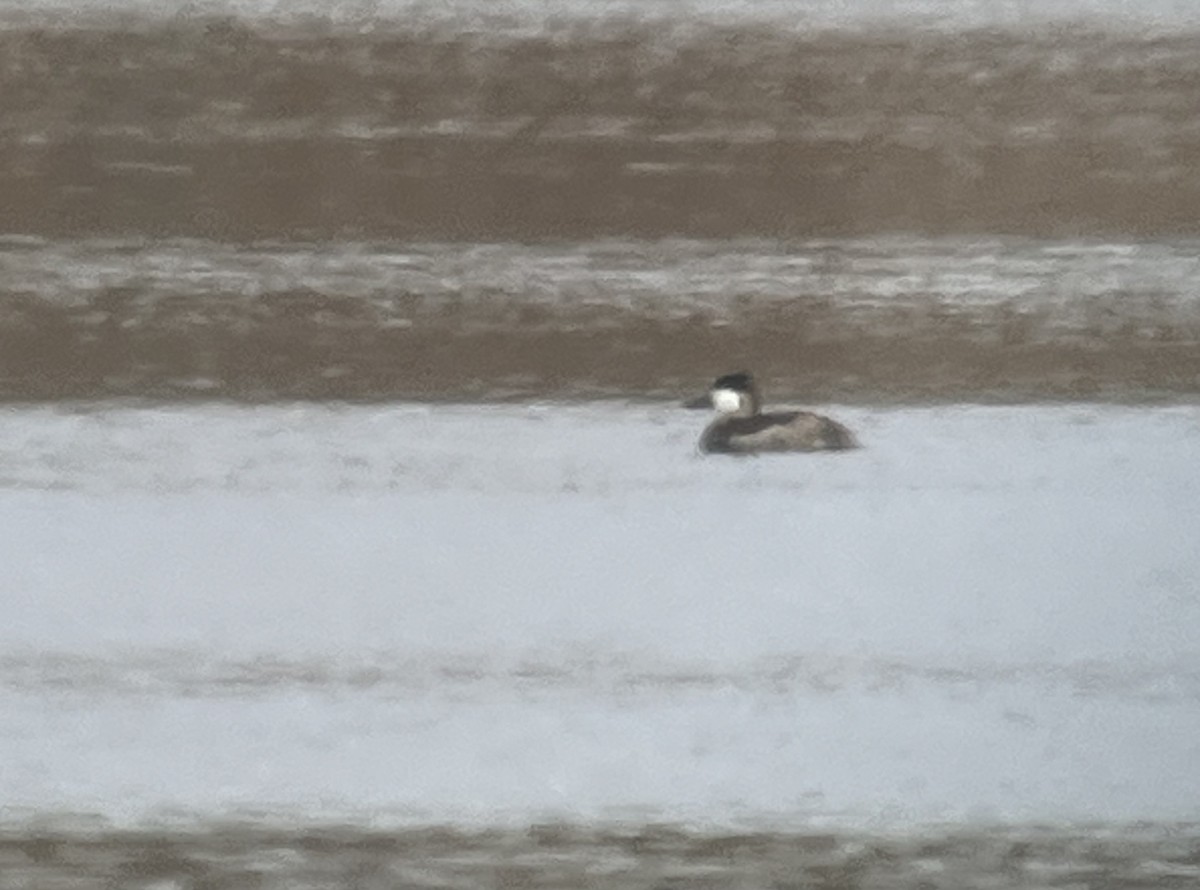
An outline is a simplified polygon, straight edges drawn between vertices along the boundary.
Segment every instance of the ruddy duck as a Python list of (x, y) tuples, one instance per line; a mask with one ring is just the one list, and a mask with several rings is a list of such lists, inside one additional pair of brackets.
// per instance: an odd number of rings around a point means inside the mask
[(857, 447), (857, 443), (849, 430), (841, 424), (827, 417), (806, 411), (792, 411), (761, 413), (761, 397), (751, 373), (740, 372), (719, 377), (710, 388), (709, 400), (718, 415), (703, 432), (699, 442), (700, 451), (707, 454), (747, 454), (765, 452), (840, 450)]

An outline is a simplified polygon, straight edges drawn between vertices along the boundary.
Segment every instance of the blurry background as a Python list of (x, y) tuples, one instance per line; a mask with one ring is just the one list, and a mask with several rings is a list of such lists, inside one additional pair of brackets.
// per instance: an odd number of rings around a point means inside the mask
[[(455, 887), (1185, 888), (1200, 880), (1200, 511), (1200, 166), (1200, 7), (1188, 2), (792, 2), (96, 3), (0, 2), (0, 887), (140, 888)], [(766, 383), (768, 400), (814, 405), (849, 424), (865, 447), (852, 453), (722, 461), (693, 453), (706, 416), (679, 407), (718, 374), (745, 367)]]
[(0, 23), (0, 257), (0, 394), (21, 398), (132, 395), (269, 397), (434, 397), (682, 395), (714, 375), (714, 351), (730, 366), (752, 363), (778, 395), (847, 399), (1101, 397), (1127, 400), (1197, 391), (1196, 305), (1200, 50), (1191, 4), (815, 3), (720, 4), (648, 2), (603, 4), (272, 4), (8, 5)]

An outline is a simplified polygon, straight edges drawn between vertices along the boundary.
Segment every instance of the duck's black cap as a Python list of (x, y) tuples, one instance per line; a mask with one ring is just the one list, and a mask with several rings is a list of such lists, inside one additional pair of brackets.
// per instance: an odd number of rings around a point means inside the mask
[(749, 372), (735, 372), (717, 378), (712, 387), (714, 389), (727, 389), (742, 392), (747, 392), (753, 389), (754, 384), (752, 376)]

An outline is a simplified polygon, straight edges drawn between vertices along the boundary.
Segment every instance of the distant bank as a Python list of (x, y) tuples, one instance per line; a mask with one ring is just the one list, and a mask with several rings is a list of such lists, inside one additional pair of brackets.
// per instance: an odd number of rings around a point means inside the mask
[(148, 234), (235, 240), (278, 238), (548, 239), (603, 237), (833, 236), (891, 231), (1089, 236), (1200, 234), (1200, 132), (1192, 125), (1200, 72), (1200, 34), (1184, 32), (1169, 36), (1064, 27), (1001, 31), (776, 29), (754, 21), (694, 24), (682, 19), (551, 19), (534, 34), (444, 18), (372, 22), (366, 33), (314, 24), (284, 28), (236, 18), (123, 19), (104, 31), (80, 27), (11, 27), (0, 32), (0, 150), (0, 231), (65, 236)]

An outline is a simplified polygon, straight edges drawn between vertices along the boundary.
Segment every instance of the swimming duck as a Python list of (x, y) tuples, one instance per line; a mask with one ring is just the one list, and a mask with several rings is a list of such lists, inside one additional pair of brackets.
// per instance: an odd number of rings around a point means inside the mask
[(768, 452), (799, 452), (848, 449), (858, 446), (853, 435), (845, 426), (827, 417), (806, 411), (761, 412), (761, 397), (752, 375), (744, 371), (721, 376), (714, 381), (709, 393), (709, 402), (719, 415), (705, 428), (699, 442), (700, 451), (707, 454), (748, 454)]

